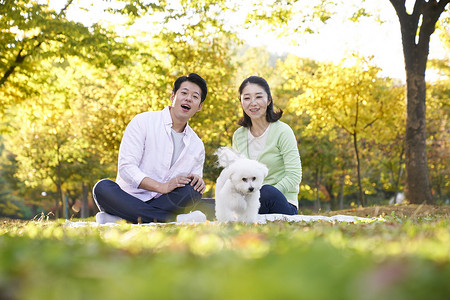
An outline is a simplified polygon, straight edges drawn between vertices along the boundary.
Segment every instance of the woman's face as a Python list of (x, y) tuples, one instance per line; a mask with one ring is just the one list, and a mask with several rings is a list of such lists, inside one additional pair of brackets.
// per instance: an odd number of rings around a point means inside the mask
[(256, 84), (249, 83), (243, 88), (240, 98), (242, 107), (245, 113), (253, 120), (262, 119), (260, 118), (266, 119), (266, 114), (267, 108), (270, 103), (268, 96), (264, 89), (260, 86)]

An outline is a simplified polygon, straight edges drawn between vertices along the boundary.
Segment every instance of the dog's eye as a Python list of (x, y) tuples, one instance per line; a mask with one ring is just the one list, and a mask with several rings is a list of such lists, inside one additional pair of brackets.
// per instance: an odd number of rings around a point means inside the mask
[(253, 177), (252, 180), (255, 181), (256, 179), (256, 177)]
[(244, 182), (247, 182), (247, 178), (242, 178), (243, 183)]

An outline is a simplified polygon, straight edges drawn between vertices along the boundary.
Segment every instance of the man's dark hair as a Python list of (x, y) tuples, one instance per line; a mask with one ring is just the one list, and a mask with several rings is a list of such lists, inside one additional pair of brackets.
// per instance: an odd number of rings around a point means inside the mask
[(178, 90), (183, 82), (188, 81), (193, 83), (199, 86), (201, 90), (201, 103), (204, 101), (207, 95), (207, 84), (205, 80), (202, 77), (195, 73), (190, 73), (190, 74), (186, 76), (182, 76), (178, 78), (177, 79), (174, 84), (173, 89), (173, 93), (175, 94)]
[[(269, 85), (265, 79), (261, 77), (255, 76), (250, 76), (242, 82), (239, 88), (239, 96), (241, 96), (244, 88), (249, 84), (256, 84), (263, 88), (267, 94), (270, 102), (267, 108), (266, 113), (266, 120), (269, 122), (274, 122), (280, 119), (283, 113), (284, 112), (280, 109), (276, 112), (274, 111), (273, 106), (273, 101)], [(238, 125), (245, 127), (251, 127), (252, 125), (251, 119), (243, 110), (243, 117), (238, 121)]]

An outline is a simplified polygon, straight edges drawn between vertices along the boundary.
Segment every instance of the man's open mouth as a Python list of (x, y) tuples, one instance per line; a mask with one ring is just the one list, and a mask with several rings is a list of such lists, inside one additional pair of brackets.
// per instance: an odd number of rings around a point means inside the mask
[(181, 105), (181, 107), (185, 110), (189, 110), (192, 108), (190, 106), (186, 105)]

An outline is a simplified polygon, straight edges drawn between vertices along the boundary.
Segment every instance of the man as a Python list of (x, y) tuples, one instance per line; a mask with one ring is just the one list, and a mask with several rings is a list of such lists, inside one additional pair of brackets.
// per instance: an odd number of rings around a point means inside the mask
[(97, 215), (97, 222), (102, 223), (113, 221), (121, 218), (134, 223), (162, 222), (173, 221), (179, 213), (199, 202), (205, 189), (205, 184), (202, 178), (205, 151), (203, 143), (188, 124), (189, 119), (200, 111), (207, 94), (207, 85), (204, 79), (194, 73), (180, 77), (175, 81), (172, 93), (170, 97), (172, 104), (161, 111), (150, 111), (139, 114), (133, 118), (126, 128), (120, 145), (118, 161), (118, 170), (116, 182), (106, 179), (100, 180), (93, 188), (94, 199), (100, 211)]

